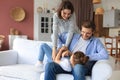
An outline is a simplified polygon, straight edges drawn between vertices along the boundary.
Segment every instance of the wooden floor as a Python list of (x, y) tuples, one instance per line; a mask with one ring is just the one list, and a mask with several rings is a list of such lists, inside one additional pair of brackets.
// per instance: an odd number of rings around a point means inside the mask
[(111, 56), (110, 58), (110, 62), (113, 69), (113, 70), (117, 71), (115, 70), (120, 70), (120, 62), (119, 60), (116, 64), (115, 62), (115, 58)]
[(115, 66), (114, 69), (115, 70), (120, 70), (120, 62), (116, 62), (118, 63), (113, 65)]
[(115, 64), (115, 58), (110, 56), (109, 60), (111, 65), (113, 69), (112, 75), (110, 79), (108, 80), (120, 80), (120, 61)]

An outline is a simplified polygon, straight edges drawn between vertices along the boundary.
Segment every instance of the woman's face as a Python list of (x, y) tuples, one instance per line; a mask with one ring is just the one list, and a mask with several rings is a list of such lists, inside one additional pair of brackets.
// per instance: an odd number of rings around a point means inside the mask
[(81, 33), (82, 37), (84, 40), (88, 40), (93, 34), (94, 33), (91, 28), (88, 28), (82, 27)]
[(62, 11), (61, 9), (61, 15), (64, 20), (67, 20), (71, 15), (71, 10), (67, 9), (63, 9)]

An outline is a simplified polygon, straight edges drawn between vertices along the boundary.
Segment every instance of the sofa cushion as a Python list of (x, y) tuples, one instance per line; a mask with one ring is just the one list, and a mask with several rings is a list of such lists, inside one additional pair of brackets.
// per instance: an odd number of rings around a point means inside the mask
[(4, 76), (7, 77), (5, 76), (18, 79), (29, 80), (39, 80), (39, 78), (42, 71), (43, 73), (43, 70), (41, 69), (36, 68), (34, 65), (20, 64), (17, 65), (3, 66), (0, 67), (0, 76)]
[(50, 45), (51, 45), (51, 42), (39, 41), (29, 40), (20, 38), (16, 38), (13, 43), (13, 50), (17, 51), (18, 53), (18, 64), (35, 64), (38, 60), (39, 51), (40, 49), (39, 48), (41, 44), (42, 43), (46, 43)]
[[(92, 70), (92, 80), (96, 80), (97, 79), (97, 80), (105, 80), (105, 79), (109, 79), (112, 74), (112, 69), (110, 65), (108, 60), (99, 60), (99, 61), (97, 61), (97, 63), (93, 66), (93, 70)], [(99, 75), (97, 73), (99, 73)], [(99, 77), (99, 78), (98, 77)], [(98, 79), (97, 78), (98, 78)]]

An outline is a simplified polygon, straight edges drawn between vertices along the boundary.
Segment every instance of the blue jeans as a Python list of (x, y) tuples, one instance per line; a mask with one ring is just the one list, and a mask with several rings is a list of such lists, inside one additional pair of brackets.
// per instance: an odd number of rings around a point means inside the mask
[(67, 72), (62, 69), (61, 66), (58, 66), (60, 65), (54, 62), (47, 63), (46, 67), (45, 68), (45, 77), (44, 75), (45, 79), (43, 80), (56, 80), (56, 74), (64, 73), (71, 74), (73, 75), (74, 79), (75, 80), (86, 80), (85, 77), (86, 75), (90, 75), (91, 73), (92, 68), (96, 61), (91, 61), (89, 62), (85, 65), (77, 64), (73, 67), (72, 72)]
[(47, 44), (46, 43), (42, 43), (40, 46), (40, 47), (39, 51), (40, 49), (39, 56), (38, 57), (39, 61), (43, 61), (45, 54), (46, 54), (48, 60), (46, 61), (51, 62), (52, 62), (52, 51), (51, 47)]

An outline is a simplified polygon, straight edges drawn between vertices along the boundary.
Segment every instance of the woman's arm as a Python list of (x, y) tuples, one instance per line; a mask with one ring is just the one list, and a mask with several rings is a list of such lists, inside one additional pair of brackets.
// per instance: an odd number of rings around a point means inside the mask
[(78, 33), (79, 31), (79, 30), (76, 23), (75, 13), (74, 12), (69, 21), (69, 26), (68, 35), (65, 46), (67, 46), (68, 47), (72, 39), (72, 37), (74, 33)]
[(66, 40), (65, 46), (68, 47), (72, 39), (72, 37), (74, 33), (69, 31), (68, 34), (68, 36)]
[(53, 45), (52, 52), (52, 58), (54, 62), (56, 56), (57, 50), (57, 45), (58, 33), (58, 28), (57, 24), (58, 22), (57, 17), (57, 13), (54, 13), (53, 18), (53, 30), (52, 41)]
[(52, 39), (53, 47), (57, 47), (57, 43), (58, 35), (58, 18), (57, 20), (58, 16), (57, 18), (57, 13), (54, 13), (53, 18), (53, 34)]

